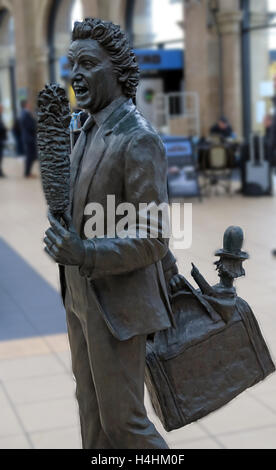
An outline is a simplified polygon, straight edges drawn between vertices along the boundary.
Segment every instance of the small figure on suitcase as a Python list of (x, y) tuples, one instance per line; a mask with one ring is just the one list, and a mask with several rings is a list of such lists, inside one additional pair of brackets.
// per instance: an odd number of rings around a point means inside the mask
[(224, 233), (223, 245), (223, 249), (216, 251), (215, 256), (219, 256), (219, 260), (214, 263), (216, 265), (220, 282), (212, 287), (207, 282), (200, 273), (196, 267), (192, 263), (193, 267), (191, 274), (204, 295), (205, 299), (209, 301), (212, 306), (220, 315), (227, 324), (231, 319), (234, 313), (236, 301), (236, 290), (233, 285), (234, 279), (246, 275), (242, 264), (249, 257), (247, 253), (241, 250), (243, 242), (243, 230), (239, 227), (230, 226)]

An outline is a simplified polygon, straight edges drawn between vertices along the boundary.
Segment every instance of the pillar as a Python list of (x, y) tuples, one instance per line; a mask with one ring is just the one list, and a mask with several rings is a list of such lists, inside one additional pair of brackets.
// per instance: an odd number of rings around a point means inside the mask
[[(95, 15), (99, 18), (107, 21), (111, 21), (124, 27), (125, 25), (126, 0), (97, 0), (97, 7), (95, 6), (96, 1), (82, 0), (83, 2), (85, 12), (87, 12), (86, 16), (94, 16), (94, 12), (95, 10)], [(91, 6), (88, 4), (92, 4)]]
[(96, 0), (82, 0), (83, 10), (83, 16), (84, 18), (87, 17), (97, 18), (99, 13), (98, 12), (98, 3), (100, 3)]
[(36, 12), (35, 0), (17, 0), (13, 0), (13, 7), (15, 26), (16, 59), (16, 78), (17, 90), (24, 89), (27, 91), (28, 97), (33, 105), (35, 105), (37, 92), (36, 77), (36, 65), (35, 58), (36, 54), (35, 41), (35, 10)]
[(222, 55), (223, 109), (223, 113), (229, 120), (235, 132), (238, 136), (242, 136), (243, 132), (242, 127), (242, 75), (241, 52), (241, 29), (242, 13), (239, 8), (239, 0), (222, 0), (220, 10), (217, 15), (218, 25), (221, 37)]
[(196, 92), (199, 98), (200, 110), (201, 135), (208, 135), (210, 127), (217, 118), (219, 103), (218, 92), (219, 82), (218, 59), (218, 47), (216, 35), (208, 29), (208, 0), (203, 0), (200, 2), (185, 2), (184, 22), (185, 32), (185, 91), (190, 92)]
[(242, 15), (239, 6), (239, 0), (222, 0), (212, 3), (217, 7), (215, 12), (210, 12), (210, 1), (202, 0), (200, 2), (186, 1), (185, 14), (185, 91), (197, 91), (200, 101), (201, 134), (207, 136), (210, 128), (222, 113), (228, 118), (237, 134), (242, 136), (242, 129), (241, 48), (240, 26)]
[[(269, 34), (268, 29), (259, 29), (250, 32), (250, 48), (251, 52), (250, 57), (251, 93), (251, 125), (253, 131), (260, 131), (263, 127), (262, 123), (257, 123), (257, 108), (256, 110), (257, 102), (263, 99), (260, 95), (260, 83), (268, 80), (269, 66)], [(267, 1), (251, 0), (250, 5), (250, 15), (251, 27), (263, 25), (267, 23)], [(267, 104), (268, 105), (268, 99)]]

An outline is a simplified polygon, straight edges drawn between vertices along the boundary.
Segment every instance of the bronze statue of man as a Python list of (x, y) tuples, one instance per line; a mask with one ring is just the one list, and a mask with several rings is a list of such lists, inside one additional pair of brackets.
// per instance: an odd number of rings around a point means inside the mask
[[(84, 125), (71, 157), (71, 212), (67, 217), (67, 229), (50, 214), (51, 228), (47, 230), (45, 240), (47, 253), (59, 264), (62, 293), (66, 311), (73, 372), (76, 380), (76, 392), (79, 408), (83, 447), (89, 449), (166, 449), (167, 445), (148, 418), (144, 405), (144, 380), (146, 340), (148, 335), (171, 327), (174, 323), (166, 286), (166, 272), (171, 272), (174, 259), (168, 249), (168, 242), (158, 224), (158, 234), (154, 238), (109, 236), (110, 221), (107, 212), (107, 195), (115, 196), (115, 209), (121, 203), (131, 203), (138, 209), (140, 203), (154, 203), (158, 205), (167, 201), (166, 177), (167, 165), (163, 145), (156, 132), (137, 110), (134, 104), (139, 72), (134, 53), (130, 48), (125, 33), (117, 26), (110, 22), (88, 18), (75, 24), (68, 56), (71, 67), (71, 82), (76, 95), (78, 107), (89, 112), (90, 116)], [(85, 207), (91, 202), (100, 204), (103, 208), (105, 232), (99, 237), (87, 238), (83, 230), (86, 222)], [(115, 223), (122, 217), (115, 213)], [(137, 219), (136, 231), (141, 228)]]

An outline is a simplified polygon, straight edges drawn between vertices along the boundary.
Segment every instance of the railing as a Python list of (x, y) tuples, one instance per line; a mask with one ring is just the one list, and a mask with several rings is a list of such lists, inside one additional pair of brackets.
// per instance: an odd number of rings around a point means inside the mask
[(154, 104), (155, 123), (159, 130), (165, 133), (172, 134), (177, 134), (193, 136), (200, 136), (200, 123), (199, 98), (197, 93), (193, 92), (175, 92), (166, 94), (162, 93), (157, 93), (155, 97)]

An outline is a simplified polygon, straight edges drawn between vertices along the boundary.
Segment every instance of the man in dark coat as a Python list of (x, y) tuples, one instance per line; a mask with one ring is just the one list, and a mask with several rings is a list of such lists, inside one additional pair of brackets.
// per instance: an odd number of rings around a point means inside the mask
[[(71, 214), (66, 216), (67, 229), (50, 214), (51, 228), (47, 230), (45, 239), (46, 251), (60, 266), (61, 287), (66, 310), (73, 371), (76, 381), (76, 395), (78, 400), (83, 444), (84, 448), (134, 449), (167, 448), (167, 445), (148, 418), (144, 405), (144, 381), (146, 340), (148, 335), (171, 327), (174, 323), (163, 270), (169, 271), (175, 260), (168, 250), (168, 240), (163, 235), (162, 227), (157, 222), (155, 237), (150, 239), (146, 226), (135, 216), (133, 237), (121, 237), (113, 233), (113, 229), (123, 217), (118, 207), (123, 203), (131, 204), (139, 213), (140, 203), (160, 205), (167, 202), (166, 178), (167, 166), (163, 145), (155, 131), (137, 110), (133, 103), (138, 82), (138, 68), (134, 54), (130, 49), (125, 35), (118, 26), (95, 19), (87, 19), (83, 22), (75, 24), (72, 43), (68, 55), (72, 70), (71, 79), (79, 107), (90, 113), (71, 156), (71, 177), (72, 209)], [(91, 203), (102, 209), (100, 220), (103, 232), (89, 238), (89, 218), (94, 210), (89, 207)], [(115, 202), (113, 214), (108, 206), (110, 200)]]
[(210, 134), (213, 135), (217, 135), (222, 138), (220, 139), (225, 139), (233, 137), (233, 130), (231, 126), (226, 118), (222, 116), (222, 117), (219, 118), (218, 122), (213, 125), (210, 130)]
[(25, 162), (25, 177), (32, 177), (31, 172), (34, 161), (37, 159), (37, 124), (35, 119), (32, 114), (27, 100), (23, 100), (21, 103), (21, 107), (20, 124), (22, 137), (23, 147), (26, 159)]
[(1, 103), (0, 106), (0, 177), (4, 177), (4, 174), (2, 170), (2, 161), (3, 157), (4, 145), (7, 135), (6, 127), (5, 126), (2, 119), (2, 115), (3, 109)]
[(12, 130), (16, 145), (16, 153), (19, 157), (20, 156), (24, 154), (24, 150), (22, 140), (22, 134), (19, 117), (16, 117), (14, 121), (14, 124)]

